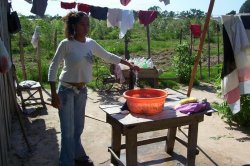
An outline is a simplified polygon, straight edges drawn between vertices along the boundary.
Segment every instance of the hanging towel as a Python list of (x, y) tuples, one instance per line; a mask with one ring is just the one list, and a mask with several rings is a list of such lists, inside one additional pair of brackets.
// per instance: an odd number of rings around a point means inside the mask
[(107, 27), (115, 27), (116, 25), (118, 28), (121, 21), (122, 17), (122, 10), (120, 9), (110, 9), (109, 7), (107, 15)]
[(78, 11), (80, 11), (84, 12), (88, 14), (90, 11), (90, 5), (85, 4), (81, 3), (78, 3), (77, 6)]
[(35, 14), (41, 17), (43, 17), (47, 7), (47, 0), (33, 0), (33, 4), (31, 9), (31, 13)]
[(107, 15), (108, 9), (107, 7), (99, 7), (91, 6), (90, 8), (90, 12), (92, 17), (97, 19), (100, 20), (105, 20), (107, 19)]
[(121, 69), (121, 66), (119, 64), (115, 64), (115, 66), (114, 73), (117, 80), (119, 80), (119, 81), (121, 84), (125, 82), (125, 79), (123, 73)]
[(249, 42), (250, 36), (250, 26), (248, 26), (250, 19), (250, 17), (244, 18), (247, 16), (231, 16), (222, 16), (223, 26), (223, 32), (224, 56), (222, 72), (221, 77), (222, 81), (221, 82), (222, 95), (227, 102), (234, 115), (240, 111), (240, 94), (250, 94), (250, 46)]
[(121, 23), (120, 21), (119, 29), (120, 27), (119, 37), (120, 39), (124, 37), (127, 31), (128, 30), (133, 28), (134, 22), (134, 14), (132, 10), (122, 10)]
[(157, 13), (159, 12), (155, 11), (144, 11), (140, 10), (138, 13), (139, 20), (140, 24), (144, 24), (144, 26), (146, 26), (150, 24), (150, 23), (154, 21), (157, 16)]
[(74, 9), (76, 6), (76, 2), (70, 2), (72, 3), (66, 2), (61, 2), (61, 8), (66, 9)]
[(120, 3), (125, 6), (127, 6), (130, 1), (131, 0), (120, 0)]

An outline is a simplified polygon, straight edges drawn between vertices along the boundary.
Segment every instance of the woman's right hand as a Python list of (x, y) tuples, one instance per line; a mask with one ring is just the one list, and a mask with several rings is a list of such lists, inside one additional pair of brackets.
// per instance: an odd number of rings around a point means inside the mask
[(59, 97), (57, 93), (53, 93), (52, 96), (52, 98), (51, 105), (55, 108), (59, 109), (60, 107), (60, 101)]
[(60, 100), (58, 94), (56, 92), (56, 83), (52, 81), (48, 82), (50, 83), (51, 89), (51, 97), (52, 99), (51, 104), (54, 108), (58, 108), (59, 110), (60, 106)]

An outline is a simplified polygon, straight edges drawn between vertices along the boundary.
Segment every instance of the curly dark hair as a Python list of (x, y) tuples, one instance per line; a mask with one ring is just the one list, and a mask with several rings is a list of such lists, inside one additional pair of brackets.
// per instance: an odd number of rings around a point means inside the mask
[(63, 21), (65, 22), (65, 26), (64, 33), (66, 38), (70, 40), (72, 40), (74, 37), (75, 32), (74, 27), (80, 20), (81, 17), (87, 17), (88, 19), (88, 14), (84, 12), (78, 12), (72, 11), (67, 14), (67, 15), (63, 17)]

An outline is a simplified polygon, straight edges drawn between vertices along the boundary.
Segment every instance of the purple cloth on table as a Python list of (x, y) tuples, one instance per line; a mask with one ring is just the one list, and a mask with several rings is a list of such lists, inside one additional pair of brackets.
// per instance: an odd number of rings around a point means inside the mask
[(187, 114), (190, 114), (203, 111), (209, 109), (211, 109), (210, 104), (211, 103), (205, 102), (199, 102), (195, 103), (190, 103), (184, 104), (176, 108), (176, 112), (177, 111)]

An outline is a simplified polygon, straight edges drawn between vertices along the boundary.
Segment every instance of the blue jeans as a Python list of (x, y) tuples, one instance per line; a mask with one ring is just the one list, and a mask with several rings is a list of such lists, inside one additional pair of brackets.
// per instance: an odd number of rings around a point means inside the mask
[(87, 88), (83, 88), (79, 90), (79, 93), (70, 88), (65, 87), (61, 85), (59, 85), (58, 89), (58, 93), (60, 100), (61, 107), (59, 110), (59, 114), (61, 130), (61, 148), (59, 161), (59, 165), (62, 166), (74, 166), (75, 164), (75, 159), (79, 158), (83, 160), (87, 160), (88, 158), (83, 147), (81, 143), (81, 139), (80, 137), (83, 131), (84, 126), (85, 110), (87, 98)]

